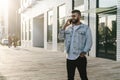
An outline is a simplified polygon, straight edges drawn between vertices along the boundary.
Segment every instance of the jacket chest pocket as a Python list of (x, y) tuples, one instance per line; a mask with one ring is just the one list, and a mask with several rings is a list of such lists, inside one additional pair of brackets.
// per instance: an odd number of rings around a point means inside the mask
[(71, 32), (70, 31), (66, 31), (65, 34), (66, 39), (69, 39), (71, 36)]
[(84, 47), (85, 40), (86, 36), (85, 35), (85, 31), (79, 31), (78, 34), (78, 45), (80, 49), (83, 49)]
[(78, 37), (82, 39), (85, 38), (85, 31), (79, 31), (78, 33)]

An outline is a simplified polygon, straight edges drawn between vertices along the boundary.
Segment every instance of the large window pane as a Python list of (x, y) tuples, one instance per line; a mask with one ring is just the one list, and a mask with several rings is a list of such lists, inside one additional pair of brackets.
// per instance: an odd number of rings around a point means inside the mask
[[(58, 34), (59, 32), (62, 28), (65, 23), (65, 5), (62, 5), (58, 7)], [(58, 38), (58, 42), (64, 42), (64, 41)]]
[(84, 8), (84, 0), (74, 0), (74, 9), (78, 9), (78, 10), (82, 11), (86, 10)]
[(116, 11), (112, 11), (114, 12), (110, 12), (106, 13), (108, 12), (99, 15), (99, 20), (98, 33), (98, 37), (97, 35), (98, 39), (98, 46), (97, 44), (98, 48), (98, 55), (97, 53), (98, 56), (107, 58), (114, 59), (116, 58), (116, 27), (117, 29), (116, 22)]
[(74, 0), (74, 6), (75, 8), (81, 6), (79, 5), (84, 5), (84, 0)]
[(29, 20), (29, 40), (31, 40), (31, 29), (32, 23), (31, 25), (31, 20)]
[(51, 9), (48, 13), (48, 21), (47, 34), (47, 40), (48, 42), (52, 42), (52, 31), (53, 19), (53, 11)]
[(21, 27), (22, 25), (22, 40), (24, 40), (24, 24), (22, 23)]
[(117, 4), (117, 0), (99, 0), (99, 7), (107, 7), (116, 6)]
[[(84, 0), (74, 0), (74, 9), (75, 9), (82, 11), (80, 12), (85, 11)], [(81, 22), (84, 23), (84, 15), (85, 17), (84, 13), (81, 13)]]
[(25, 20), (25, 40), (27, 40), (27, 25)]

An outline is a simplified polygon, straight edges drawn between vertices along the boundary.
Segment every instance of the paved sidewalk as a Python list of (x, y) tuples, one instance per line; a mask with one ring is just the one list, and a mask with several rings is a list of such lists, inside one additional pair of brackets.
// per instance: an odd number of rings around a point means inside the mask
[[(41, 48), (14, 48), (0, 47), (0, 80), (67, 80), (66, 67), (65, 58), (65, 54), (61, 52), (57, 52), (53, 51), (45, 50)], [(99, 58), (88, 57), (88, 74), (89, 80), (120, 80), (120, 62), (118, 62), (110, 60)], [(76, 70), (75, 80), (80, 80), (79, 76), (77, 71)]]

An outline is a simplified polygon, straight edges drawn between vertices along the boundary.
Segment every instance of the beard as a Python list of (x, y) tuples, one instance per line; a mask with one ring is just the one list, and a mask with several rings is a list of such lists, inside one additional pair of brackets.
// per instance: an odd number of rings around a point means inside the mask
[(75, 24), (79, 21), (78, 17), (77, 19), (72, 19), (72, 23)]

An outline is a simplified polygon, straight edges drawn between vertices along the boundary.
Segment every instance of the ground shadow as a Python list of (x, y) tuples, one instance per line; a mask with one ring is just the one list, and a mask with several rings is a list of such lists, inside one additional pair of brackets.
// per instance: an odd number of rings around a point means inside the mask
[(0, 73), (0, 80), (7, 80), (7, 78)]

